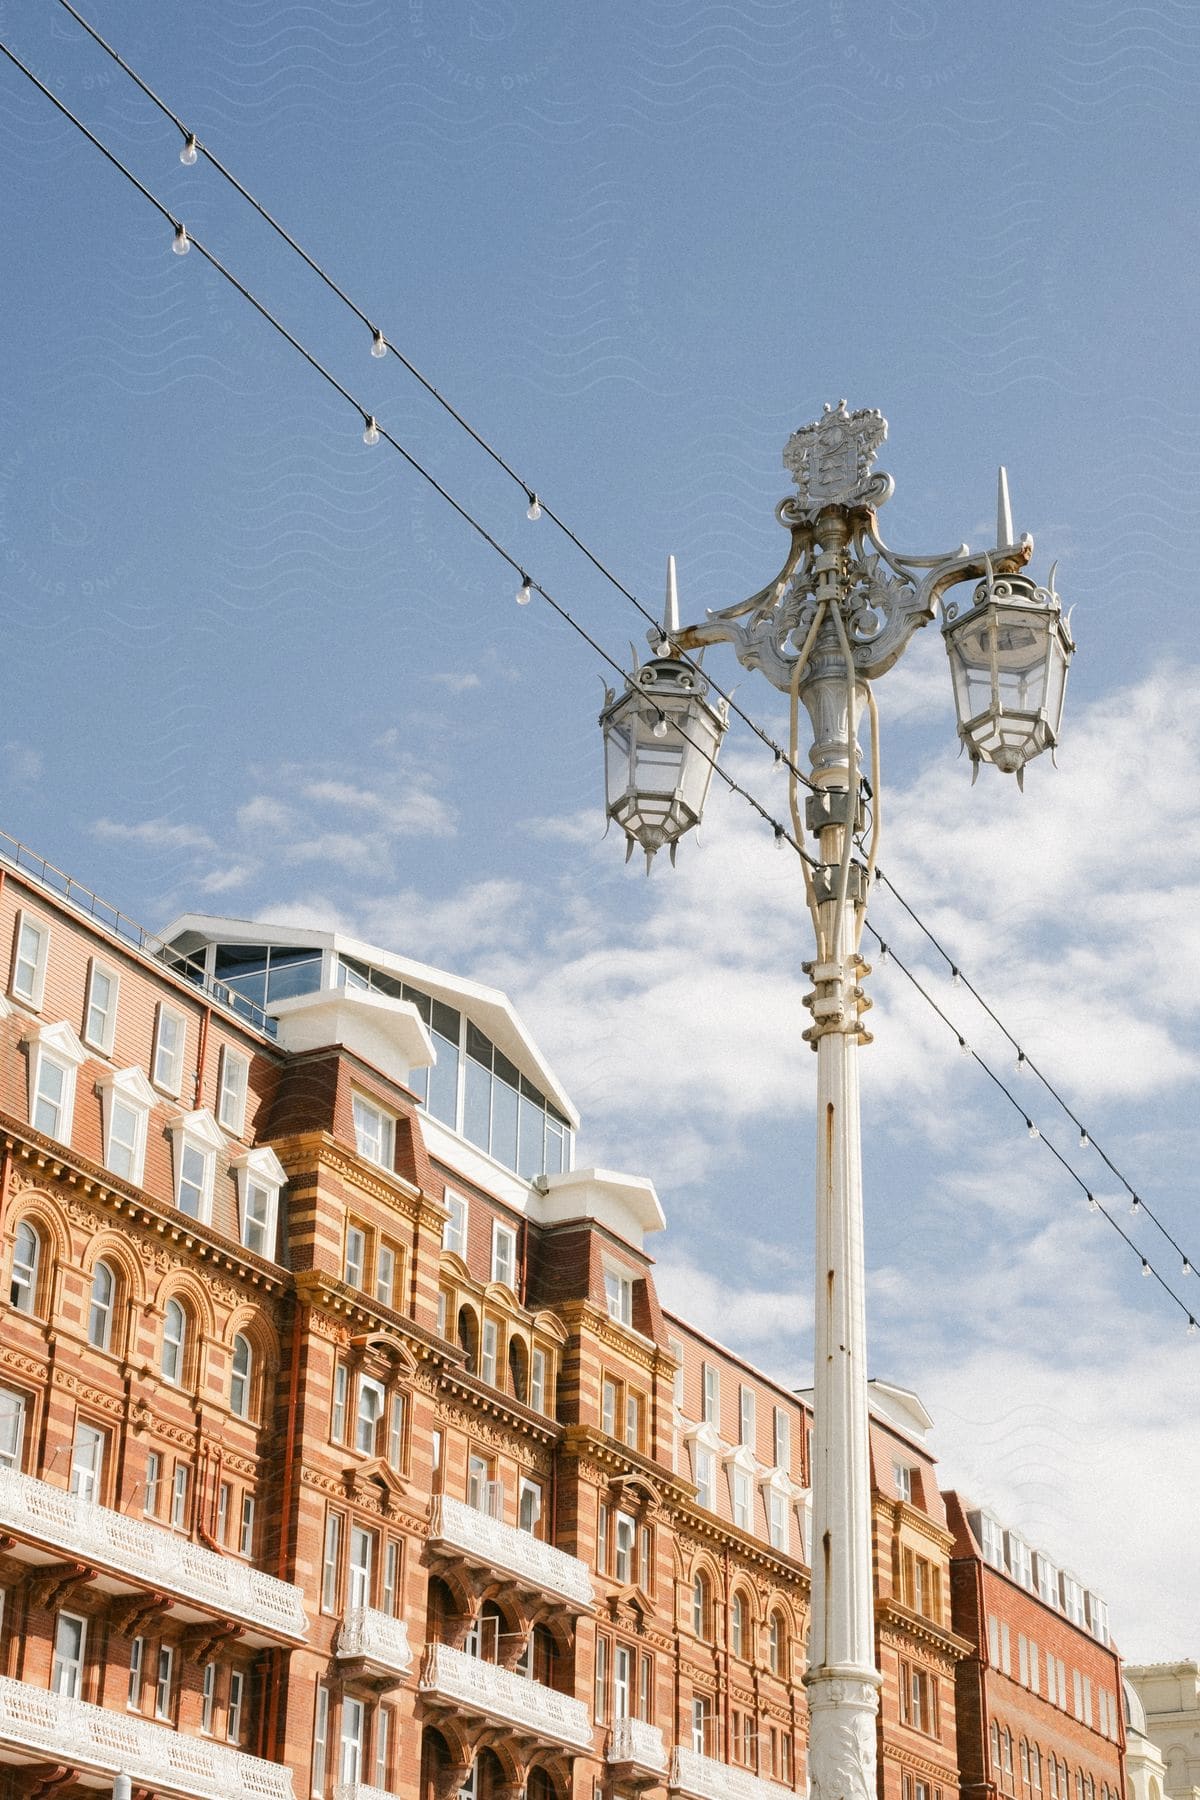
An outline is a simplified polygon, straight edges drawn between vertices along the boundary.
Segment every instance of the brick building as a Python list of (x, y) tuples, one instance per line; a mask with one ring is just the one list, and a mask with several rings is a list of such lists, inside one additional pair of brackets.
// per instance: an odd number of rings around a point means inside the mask
[[(808, 1405), (659, 1306), (646, 1240), (664, 1221), (648, 1179), (574, 1166), (575, 1110), (504, 995), (339, 935), (188, 915), (155, 940), (53, 870), (12, 853), (0, 861), (0, 1224), (5, 1310), (0, 1352), (0, 1800), (84, 1800), (126, 1772), (142, 1799), (496, 1800), (525, 1793), (532, 1800), (777, 1800), (806, 1786), (803, 1657), (809, 1597)], [(1003, 1700), (1017, 1732), (1021, 1688), (979, 1657), (993, 1590), (957, 1499), (939, 1495), (924, 1409), (900, 1387), (872, 1384), (881, 1800), (948, 1800), (958, 1784), (964, 1709), (977, 1753)], [(1096, 1638), (1060, 1619), (1037, 1638), (1098, 1695), (1116, 1662)], [(1022, 1791), (1021, 1800), (1111, 1800), (1119, 1727), (1086, 1764), (1096, 1791)], [(968, 1785), (1017, 1795), (980, 1767)], [(979, 1604), (967, 1603), (967, 1564), (979, 1564)]]
[(962, 1800), (1117, 1800), (1124, 1791), (1122, 1757), (1126, 1738), (1120, 1661), (1110, 1641), (1106, 1604), (1072, 1575), (989, 1513), (951, 1492), (945, 1496), (953, 1543), (951, 1578), (952, 1615), (956, 1631), (974, 1647), (957, 1669)]

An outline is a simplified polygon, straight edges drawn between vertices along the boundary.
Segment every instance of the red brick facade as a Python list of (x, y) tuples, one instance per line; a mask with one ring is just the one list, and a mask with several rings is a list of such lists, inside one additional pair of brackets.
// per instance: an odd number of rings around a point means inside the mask
[[(0, 1221), (4, 1309), (0, 1348), (0, 1800), (106, 1793), (121, 1769), (144, 1800), (251, 1794), (271, 1800), (449, 1800), (460, 1791), (577, 1800), (675, 1791), (703, 1800), (761, 1800), (805, 1786), (809, 1414), (802, 1400), (660, 1309), (640, 1230), (621, 1233), (601, 1207), (559, 1217), (477, 1155), (456, 1158), (403, 1081), (345, 1042), (288, 1050), (211, 983), (198, 986), (18, 870), (0, 870)], [(872, 1430), (882, 1800), (948, 1800), (961, 1781), (964, 1800), (1106, 1800), (1121, 1789), (1117, 1746), (1056, 1710), (1052, 1735), (1027, 1689), (986, 1664), (987, 1616), (1025, 1633), (1033, 1601), (969, 1553), (970, 1534), (955, 1496), (944, 1505), (918, 1416), (898, 1390), (881, 1388)], [(999, 1721), (1093, 1778), (1095, 1792), (1004, 1787), (987, 1765), (988, 1731)], [(1037, 1641), (1094, 1685), (1116, 1688), (1116, 1657), (1084, 1632), (1039, 1623)], [(365, 1153), (376, 1108), (384, 1154)]]

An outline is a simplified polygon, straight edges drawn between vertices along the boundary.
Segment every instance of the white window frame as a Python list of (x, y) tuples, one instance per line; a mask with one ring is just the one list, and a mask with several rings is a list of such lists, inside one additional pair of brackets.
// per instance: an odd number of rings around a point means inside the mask
[(543, 1489), (541, 1484), (523, 1476), (519, 1479), (518, 1508), (518, 1528), (533, 1536), (537, 1536), (537, 1526), (540, 1521), (543, 1504)]
[(702, 1422), (711, 1424), (719, 1431), (720, 1419), (720, 1371), (715, 1365), (705, 1362), (702, 1366), (702, 1406), (701, 1410)]
[[(186, 1058), (187, 1014), (161, 1001), (157, 1010), (151, 1064), (151, 1079), (154, 1086), (171, 1097), (178, 1098), (182, 1091), (184, 1067)], [(168, 1022), (177, 1028), (177, 1040), (174, 1033), (167, 1030)]]
[(335, 1365), (331, 1407), (330, 1438), (334, 1444), (345, 1444), (346, 1440), (349, 1393), (349, 1370), (346, 1363), (338, 1361)]
[(221, 1046), (220, 1068), (216, 1114), (219, 1125), (234, 1138), (243, 1136), (249, 1089), (250, 1057), (226, 1043)]
[(138, 1634), (131, 1640), (127, 1690), (127, 1710), (140, 1713), (146, 1638)]
[[(120, 983), (119, 973), (110, 966), (93, 957), (90, 962), (84, 1012), (83, 1041), (105, 1057), (111, 1056), (114, 1043)], [(109, 1001), (106, 1009), (100, 1008), (96, 1002), (95, 993), (98, 977), (109, 983)], [(98, 1014), (98, 1029), (93, 1030), (93, 1010)]]
[(328, 1687), (318, 1684), (315, 1697), (311, 1793), (318, 1800), (324, 1795), (326, 1783), (330, 1695)]
[(246, 1559), (251, 1559), (254, 1553), (255, 1497), (249, 1493), (243, 1493), (242, 1497), (239, 1530), (238, 1555)]
[(911, 1504), (913, 1495), (913, 1469), (911, 1465), (903, 1462), (898, 1459), (894, 1459), (892, 1464), (893, 1480), (894, 1486), (900, 1499), (907, 1503)]
[(205, 1735), (211, 1735), (212, 1731), (215, 1700), (215, 1692), (217, 1665), (214, 1661), (209, 1661), (204, 1668), (202, 1680), (201, 1733)]
[(400, 1391), (395, 1391), (390, 1396), (387, 1407), (387, 1434), (385, 1460), (392, 1469), (400, 1471), (403, 1466), (405, 1415), (405, 1395)]
[(602, 1430), (611, 1437), (616, 1435), (619, 1390), (617, 1382), (606, 1375), (602, 1378), (601, 1401), (601, 1420)]
[[(56, 1619), (50, 1690), (53, 1694), (72, 1700), (82, 1699), (83, 1680), (86, 1663), (87, 1637), (87, 1618), (65, 1611), (59, 1613)], [(64, 1641), (64, 1626), (78, 1628), (74, 1644), (68, 1646)]]
[(697, 1489), (697, 1504), (709, 1511), (715, 1511), (716, 1465), (716, 1456), (713, 1450), (697, 1442), (694, 1453), (695, 1461), (695, 1478)]
[(10, 1389), (4, 1388), (0, 1390), (0, 1468), (12, 1469), (21, 1472), (23, 1461), (26, 1405), (24, 1396)]
[(344, 1692), (341, 1704), (341, 1721), (339, 1739), (338, 1785), (352, 1787), (361, 1781), (363, 1761), (363, 1745), (366, 1715), (366, 1707), (364, 1702)]
[(368, 1243), (366, 1227), (347, 1220), (345, 1232), (343, 1267), (343, 1279), (346, 1284), (360, 1290), (364, 1289), (366, 1276)]
[(172, 1718), (172, 1705), (174, 1685), (174, 1648), (168, 1645), (160, 1645), (157, 1660), (156, 1670), (154, 1715), (156, 1719), (170, 1722)]
[(492, 1225), (491, 1266), (491, 1280), (502, 1284), (515, 1293), (517, 1282), (517, 1236), (516, 1229), (495, 1218)]
[[(27, 1218), (19, 1220), (14, 1233), (14, 1245), (10, 1273), (9, 1302), (14, 1311), (28, 1317), (39, 1317), (39, 1291), (42, 1275), (42, 1263), (46, 1242), (44, 1230), (32, 1219)], [(18, 1260), (18, 1248), (23, 1232), (31, 1236), (34, 1247), (32, 1259)]]
[(442, 1245), (443, 1250), (452, 1252), (462, 1260), (466, 1261), (469, 1213), (469, 1204), (466, 1198), (447, 1188), (444, 1193), (444, 1203), (449, 1210), (449, 1216), (444, 1224)]
[(499, 1355), (499, 1325), (495, 1319), (485, 1316), (482, 1326), (480, 1342), (480, 1378), (490, 1386), (496, 1386)]
[[(176, 1296), (170, 1296), (164, 1308), (160, 1363), (160, 1371), (164, 1380), (174, 1387), (183, 1387), (186, 1381), (188, 1328), (190, 1321), (187, 1309)], [(181, 1322), (178, 1335), (168, 1336), (167, 1323), (172, 1307), (177, 1309)]]
[(381, 1241), (377, 1249), (374, 1286), (374, 1296), (377, 1303), (390, 1307), (394, 1306), (395, 1294), (395, 1276), (397, 1261), (397, 1252), (391, 1244)]
[[(143, 1071), (136, 1066), (104, 1075), (96, 1086), (100, 1089), (104, 1164), (109, 1171), (134, 1186), (142, 1186), (150, 1113), (157, 1097)], [(115, 1154), (119, 1144), (115, 1136), (117, 1107), (128, 1113), (134, 1121), (130, 1141), (120, 1140), (119, 1149), (128, 1151), (128, 1169), (119, 1166), (125, 1159)]]
[[(386, 1391), (382, 1383), (370, 1376), (360, 1375), (357, 1388), (354, 1425), (354, 1448), (359, 1454), (374, 1456), (378, 1454), (379, 1424), (384, 1415), (386, 1403)], [(369, 1430), (371, 1439), (369, 1447), (363, 1444), (364, 1426)], [(364, 1400), (369, 1398), (374, 1404), (374, 1410), (370, 1407), (364, 1407)]]
[[(111, 1262), (102, 1257), (97, 1259), (92, 1271), (92, 1279), (89, 1292), (86, 1334), (90, 1346), (107, 1352), (111, 1350), (119, 1286), (117, 1274)], [(97, 1298), (97, 1285), (102, 1270), (110, 1285), (107, 1299)]]
[(69, 1482), (69, 1492), (85, 1502), (98, 1504), (103, 1478), (108, 1442), (106, 1433), (102, 1428), (82, 1419), (77, 1419), (72, 1446)]
[[(69, 1145), (71, 1141), (77, 1070), (88, 1058), (88, 1053), (70, 1026), (63, 1022), (43, 1025), (27, 1033), (25, 1039), (28, 1051), (28, 1099), (30, 1124), (43, 1135)], [(61, 1090), (58, 1100), (42, 1095), (42, 1080), (48, 1068), (53, 1068), (61, 1077)], [(53, 1130), (38, 1123), (38, 1107), (43, 1098), (57, 1110)]]
[(321, 1611), (329, 1615), (337, 1611), (337, 1592), (343, 1530), (343, 1515), (330, 1509), (326, 1516), (323, 1550), (321, 1588)]
[(619, 1510), (615, 1513), (613, 1571), (615, 1579), (629, 1585), (634, 1581), (637, 1540), (636, 1521), (632, 1515)]
[(773, 1445), (774, 1465), (785, 1473), (789, 1473), (791, 1456), (791, 1418), (784, 1408), (775, 1405), (773, 1412)]
[(373, 1590), (373, 1577), (376, 1553), (376, 1535), (372, 1530), (353, 1522), (349, 1534), (348, 1581), (346, 1597), (347, 1610), (371, 1606)]
[(739, 1388), (739, 1444), (754, 1454), (756, 1447), (756, 1397), (753, 1389), (743, 1384)]
[(144, 1491), (143, 1516), (157, 1518), (161, 1477), (161, 1452), (151, 1451), (147, 1456), (146, 1478)]
[(237, 1744), (241, 1742), (241, 1723), (245, 1691), (245, 1675), (243, 1671), (235, 1669), (230, 1672), (229, 1696), (227, 1706), (225, 1739), (230, 1743)]
[(753, 1531), (753, 1490), (750, 1472), (734, 1466), (731, 1472), (732, 1505), (733, 1521), (738, 1528), (748, 1532)]
[(235, 1178), (238, 1206), (239, 1239), (243, 1247), (269, 1261), (276, 1261), (279, 1199), (286, 1180), (286, 1172), (274, 1151), (267, 1147), (258, 1147), (230, 1158), (229, 1167)]
[[(36, 1011), (40, 1011), (43, 999), (51, 932), (50, 924), (39, 915), (22, 908), (17, 915), (14, 931), (12, 965), (10, 973), (9, 993), (15, 999)], [(32, 958), (22, 953), (22, 941), (27, 929), (37, 936), (38, 942)], [(18, 983), (23, 967), (31, 971), (27, 984)]]
[(367, 1161), (389, 1173), (394, 1172), (395, 1154), (395, 1117), (374, 1100), (357, 1091), (352, 1093), (352, 1112), (356, 1150)]
[(230, 1372), (230, 1410), (237, 1417), (248, 1420), (251, 1416), (253, 1395), (254, 1354), (250, 1340), (242, 1333), (237, 1333), (234, 1338), (231, 1349)]
[(543, 1349), (536, 1347), (532, 1350), (530, 1364), (530, 1407), (543, 1415), (546, 1411), (546, 1398), (548, 1363), (547, 1352)]
[(232, 1484), (227, 1481), (221, 1481), (218, 1488), (218, 1499), (215, 1538), (223, 1548), (228, 1545), (230, 1511), (232, 1502)]
[(628, 1272), (607, 1262), (604, 1267), (604, 1278), (607, 1313), (609, 1318), (627, 1328), (632, 1328), (633, 1278)]
[[(175, 1205), (178, 1211), (205, 1224), (211, 1224), (216, 1171), (217, 1152), (224, 1149), (226, 1141), (210, 1111), (200, 1108), (173, 1121), (170, 1127), (173, 1147)], [(185, 1195), (185, 1171), (189, 1176), (186, 1187), (196, 1192), (196, 1212), (182, 1205)], [(196, 1169), (187, 1170), (186, 1159), (189, 1153), (200, 1160), (199, 1180), (190, 1179)]]
[(769, 1535), (772, 1546), (790, 1555), (790, 1511), (787, 1494), (771, 1488), (769, 1504)]
[(190, 1468), (182, 1459), (178, 1459), (174, 1465), (169, 1522), (172, 1530), (183, 1531), (187, 1530), (190, 1492)]

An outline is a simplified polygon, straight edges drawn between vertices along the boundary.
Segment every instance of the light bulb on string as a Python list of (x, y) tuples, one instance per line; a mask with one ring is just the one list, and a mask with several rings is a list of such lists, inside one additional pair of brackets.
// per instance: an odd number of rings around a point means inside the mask
[(380, 359), (386, 356), (388, 348), (387, 343), (381, 331), (374, 329), (371, 348), (371, 354), (375, 359)]
[(172, 249), (175, 254), (181, 256), (188, 254), (191, 248), (191, 243), (184, 225), (178, 223), (175, 227)]
[(1081, 1127), (1079, 1137), (1079, 1147), (1085, 1150), (1089, 1145), (1090, 1141), (1088, 1132), (1085, 1128)]
[(886, 942), (881, 941), (879, 948), (878, 963), (880, 967), (888, 962), (890, 954), (889, 947)]
[(776, 824), (774, 827), (775, 843), (776, 850), (783, 850), (785, 842), (785, 833), (784, 828), (780, 825)]
[(526, 516), (529, 521), (536, 522), (542, 515), (542, 509), (540, 501), (536, 493), (529, 491), (528, 495), (529, 503)]
[(1186, 1276), (1192, 1273), (1192, 1268), (1189, 1259), (1185, 1256), (1183, 1259), (1181, 1273)]
[(962, 978), (960, 971), (957, 966), (952, 966), (952, 984), (956, 986), (961, 985)]
[(1031, 1140), (1035, 1140), (1039, 1139), (1041, 1135), (1038, 1126), (1030, 1119), (1025, 1120), (1028, 1135)]
[(522, 584), (516, 595), (516, 601), (518, 605), (525, 606), (529, 605), (532, 599), (532, 585), (530, 579), (523, 575)]
[(1143, 1278), (1149, 1278), (1151, 1274), (1151, 1267), (1147, 1259), (1143, 1258), (1141, 1271)]
[(958, 1040), (958, 1046), (961, 1054), (968, 1058), (972, 1056), (971, 1048), (964, 1036), (960, 1036)]
[(1019, 1075), (1025, 1072), (1027, 1060), (1024, 1050), (1018, 1049), (1016, 1064), (1016, 1071)]
[(1197, 1334), (1197, 1321), (1193, 1316), (1189, 1315), (1187, 1330), (1187, 1335), (1194, 1336)]
[(1140, 1197), (1135, 1194), (1132, 1198), (1130, 1209), (1131, 1215), (1136, 1216), (1140, 1213), (1141, 1207)]
[(662, 739), (666, 737), (668, 733), (668, 722), (664, 714), (659, 713), (658, 717), (652, 728), (652, 735), (657, 739)]
[(1088, 1192), (1087, 1197), (1088, 1210), (1094, 1213), (1098, 1210), (1098, 1202), (1094, 1193)]
[(365, 421), (365, 427), (362, 440), (365, 445), (374, 447), (380, 440), (380, 431), (376, 420), (373, 416), (367, 415)]
[(198, 148), (195, 134), (188, 133), (179, 154), (179, 159), (181, 164), (188, 167), (194, 166), (198, 159)]

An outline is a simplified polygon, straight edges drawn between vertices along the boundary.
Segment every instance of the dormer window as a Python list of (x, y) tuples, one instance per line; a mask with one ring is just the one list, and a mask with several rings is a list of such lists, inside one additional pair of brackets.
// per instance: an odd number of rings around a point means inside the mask
[(115, 1032), (119, 979), (115, 972), (94, 960), (90, 967), (87, 1000), (85, 1011), (84, 1034), (87, 1043), (107, 1057), (111, 1053)]
[(633, 1284), (631, 1276), (611, 1265), (607, 1265), (604, 1272), (606, 1302), (609, 1315), (613, 1320), (626, 1327), (632, 1327), (633, 1313)]
[(155, 1095), (141, 1068), (132, 1067), (104, 1077), (98, 1085), (101, 1094), (104, 1161), (109, 1171), (134, 1185), (140, 1185), (143, 1179), (148, 1122)]
[(217, 1117), (221, 1127), (235, 1137), (241, 1137), (244, 1128), (250, 1060), (229, 1045), (222, 1047)]
[(18, 915), (10, 987), (11, 996), (36, 1010), (40, 1010), (43, 996), (50, 936), (49, 925), (30, 913), (22, 912)]
[(181, 1093), (186, 1033), (186, 1022), (183, 1014), (163, 1004), (159, 1005), (157, 1019), (153, 1060), (153, 1083), (169, 1095), (177, 1096)]
[(175, 1120), (171, 1127), (174, 1154), (176, 1205), (181, 1213), (205, 1223), (211, 1223), (217, 1152), (224, 1147), (225, 1141), (211, 1113), (204, 1108)]
[(491, 1276), (493, 1282), (501, 1283), (516, 1292), (516, 1231), (497, 1220), (493, 1222)]
[(240, 1238), (243, 1246), (255, 1254), (273, 1260), (276, 1252), (278, 1204), (280, 1192), (286, 1179), (286, 1171), (270, 1147), (260, 1147), (232, 1158), (230, 1164), (237, 1186)]
[(368, 1161), (389, 1171), (394, 1168), (395, 1152), (395, 1119), (380, 1107), (360, 1094), (353, 1094), (352, 1106), (355, 1137), (358, 1153)]
[(443, 1232), (443, 1248), (465, 1260), (467, 1252), (467, 1236), (468, 1204), (465, 1198), (447, 1189), (444, 1195), (444, 1201), (450, 1215), (445, 1222)]
[(70, 1027), (64, 1023), (42, 1026), (28, 1035), (30, 1122), (35, 1130), (64, 1144), (70, 1144), (78, 1066), (87, 1060), (87, 1053)]

